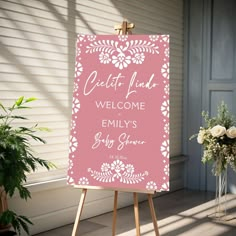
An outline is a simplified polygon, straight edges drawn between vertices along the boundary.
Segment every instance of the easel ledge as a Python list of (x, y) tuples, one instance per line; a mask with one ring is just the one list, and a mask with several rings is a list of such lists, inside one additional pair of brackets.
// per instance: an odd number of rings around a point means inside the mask
[[(118, 191), (123, 192), (133, 192), (134, 208), (135, 221), (136, 229), (136, 236), (140, 236), (140, 227), (139, 216), (138, 197), (138, 193), (145, 193), (147, 194), (150, 210), (151, 215), (154, 227), (155, 234), (156, 236), (160, 236), (159, 233), (156, 215), (152, 197), (155, 192), (156, 191), (149, 191), (147, 190), (143, 191), (136, 189), (106, 188), (104, 188), (96, 186), (74, 185), (75, 189), (76, 188), (82, 189), (82, 192), (80, 200), (76, 217), (72, 233), (72, 236), (76, 236), (80, 219), (84, 205), (85, 200), (87, 192), (88, 189), (93, 190), (109, 190), (114, 191), (114, 204), (113, 211), (112, 232), (112, 236), (115, 236), (116, 230), (117, 207), (118, 199)], [(132, 34), (131, 29), (135, 28), (133, 23), (128, 23), (127, 21), (123, 21), (121, 25), (117, 25), (114, 27), (117, 32), (118, 35)]]
[(147, 190), (132, 189), (116, 188), (111, 188), (107, 187), (105, 188), (97, 186), (92, 186), (82, 185), (78, 185), (74, 184), (73, 187), (76, 188), (82, 189), (99, 190), (103, 190), (125, 192), (132, 192), (149, 194), (155, 194), (155, 191)]

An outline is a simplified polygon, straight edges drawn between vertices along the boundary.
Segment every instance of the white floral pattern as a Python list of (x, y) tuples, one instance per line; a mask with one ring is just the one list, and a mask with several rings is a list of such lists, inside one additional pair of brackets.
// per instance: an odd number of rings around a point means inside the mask
[(108, 163), (103, 163), (101, 167), (101, 171), (103, 172), (107, 172), (110, 168), (110, 164)]
[(152, 41), (157, 41), (159, 39), (159, 35), (149, 35), (149, 39)]
[(74, 93), (78, 91), (79, 86), (78, 83), (75, 82), (74, 85), (73, 91)]
[(88, 168), (88, 171), (92, 177), (96, 180), (100, 182), (105, 182), (109, 183), (117, 181), (127, 184), (136, 184), (144, 180), (146, 175), (147, 177), (149, 172), (145, 171), (144, 173), (135, 174), (134, 172), (135, 168), (132, 164), (126, 164), (120, 160), (116, 160), (111, 163), (112, 164), (107, 163), (103, 163), (101, 166), (101, 172), (94, 170), (91, 169), (93, 168)]
[(123, 42), (127, 40), (128, 39), (128, 35), (118, 35), (118, 39)]
[(166, 48), (164, 52), (165, 56), (169, 58), (169, 48)]
[(74, 130), (76, 126), (76, 124), (75, 120), (71, 120), (71, 130)]
[(78, 142), (76, 138), (77, 137), (71, 136), (70, 135), (70, 139), (69, 152), (72, 153), (76, 151), (74, 150), (76, 150), (78, 146)]
[(169, 182), (165, 182), (167, 183), (163, 183), (161, 187), (161, 191), (169, 191)]
[(94, 41), (96, 39), (96, 35), (87, 35), (87, 39), (90, 41)]
[(156, 191), (157, 190), (157, 186), (155, 182), (153, 181), (149, 181), (146, 185), (146, 189), (150, 191)]
[(125, 168), (126, 168), (127, 173), (132, 173), (130, 174), (134, 173), (134, 166), (130, 164), (127, 164)]
[(132, 59), (133, 63), (136, 64), (142, 64), (145, 58), (145, 55), (143, 53), (137, 54), (139, 53), (135, 54), (135, 55)]
[(78, 185), (89, 185), (89, 180), (85, 177), (81, 177), (78, 182)]
[(69, 169), (70, 171), (73, 167), (73, 162), (70, 158), (69, 163)]
[(163, 115), (164, 116), (169, 118), (169, 100), (167, 100), (163, 102), (161, 106), (161, 111)]
[(164, 126), (164, 130), (166, 134), (169, 134), (169, 123), (166, 123)]
[(169, 165), (165, 165), (164, 170), (165, 175), (169, 176)]
[(101, 52), (99, 56), (99, 59), (102, 64), (109, 64), (111, 61), (110, 55), (107, 53)]
[(79, 110), (80, 108), (80, 103), (78, 99), (74, 97), (73, 96), (72, 107), (72, 114), (76, 114)]
[(67, 183), (69, 184), (73, 184), (74, 183), (74, 179), (70, 176), (67, 176)]
[(162, 76), (167, 79), (169, 79), (169, 63), (166, 63), (162, 66), (161, 70)]
[(78, 77), (82, 74), (83, 70), (82, 64), (78, 62), (76, 62), (75, 67), (75, 77)]
[(111, 170), (113, 170), (117, 173), (114, 175), (114, 177), (119, 178), (121, 175), (121, 173), (119, 173), (125, 169), (125, 166), (123, 162), (119, 160), (117, 160), (115, 161), (111, 164)]
[(77, 42), (81, 42), (85, 39), (85, 35), (80, 34), (80, 35), (77, 36)]
[(165, 94), (169, 95), (169, 84), (165, 85), (165, 86), (164, 90)]
[[(131, 63), (137, 64), (141, 64), (144, 62), (145, 58), (144, 53), (159, 54), (159, 47), (155, 44), (151, 42), (149, 42), (145, 40), (132, 40), (125, 42), (125, 46), (123, 45), (119, 45), (119, 41), (109, 40), (99, 40), (89, 44), (86, 48), (86, 53), (100, 53), (99, 55), (99, 59), (100, 63), (105, 64), (109, 64), (110, 62), (117, 68), (121, 70), (128, 67)], [(119, 40), (121, 41), (125, 41), (123, 36), (121, 35), (120, 34)]]
[(81, 52), (81, 50), (78, 46), (76, 50), (76, 55), (77, 57), (80, 56)]
[(163, 140), (160, 150), (163, 156), (163, 157), (168, 158), (169, 158), (169, 140), (165, 140), (164, 142)]
[(119, 56), (112, 56), (112, 62), (115, 66), (116, 67), (120, 69), (121, 71), (123, 68), (127, 68), (128, 66), (131, 62), (131, 56), (129, 56), (125, 57), (125, 54), (121, 53), (119, 54), (117, 55)]
[(161, 36), (161, 40), (167, 43), (169, 43), (169, 35), (161, 35), (160, 38)]

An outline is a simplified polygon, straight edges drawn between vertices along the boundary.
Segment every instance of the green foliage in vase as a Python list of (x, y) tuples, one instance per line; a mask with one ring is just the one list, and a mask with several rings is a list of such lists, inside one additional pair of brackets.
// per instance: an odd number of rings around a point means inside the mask
[[(32, 97), (27, 99), (22, 96), (14, 102), (12, 106), (6, 107), (0, 102), (0, 186), (8, 197), (12, 197), (17, 190), (21, 198), (26, 200), (31, 197), (31, 195), (25, 184), (27, 180), (27, 174), (35, 171), (39, 165), (48, 169), (48, 170), (55, 167), (53, 163), (36, 157), (32, 149), (31, 141), (34, 140), (38, 142), (45, 143), (45, 141), (36, 134), (40, 130), (46, 131), (48, 128), (40, 128), (37, 124), (31, 127), (17, 126), (15, 121), (20, 120), (27, 120), (26, 117), (19, 115), (15, 115), (15, 112), (24, 109), (30, 109), (27, 104), (37, 99)], [(29, 234), (28, 225), (33, 223), (25, 216), (19, 216), (15, 213), (9, 210), (8, 210), (0, 214), (0, 225), (5, 225), (10, 223), (16, 232), (21, 233), (21, 227)]]

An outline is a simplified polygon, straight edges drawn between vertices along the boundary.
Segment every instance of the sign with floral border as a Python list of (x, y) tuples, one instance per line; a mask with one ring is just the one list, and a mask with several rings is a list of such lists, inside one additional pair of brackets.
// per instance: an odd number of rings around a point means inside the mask
[(72, 115), (69, 154), (69, 164), (67, 180), (69, 184), (75, 185), (84, 188), (95, 187), (120, 189), (135, 192), (135, 190), (146, 192), (163, 191), (169, 191), (169, 35), (78, 35), (77, 39), (75, 73), (72, 108)]

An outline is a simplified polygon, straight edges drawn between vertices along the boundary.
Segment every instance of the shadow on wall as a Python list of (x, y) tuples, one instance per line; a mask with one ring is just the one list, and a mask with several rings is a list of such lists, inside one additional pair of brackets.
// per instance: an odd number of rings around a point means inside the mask
[[(71, 112), (72, 97), (74, 73), (75, 50), (76, 32), (76, 18), (80, 18), (92, 34), (95, 34), (95, 32), (86, 21), (78, 10), (76, 10), (76, 0), (67, 1), (67, 16), (61, 14), (61, 13), (51, 2), (40, 0), (39, 1), (50, 13), (50, 17), (60, 25), (65, 30), (61, 31), (61, 35), (56, 36), (51, 25), (45, 26), (44, 19), (37, 15), (36, 15), (34, 11), (38, 7), (28, 7), (23, 0), (19, 0), (17, 4), (19, 8), (23, 9), (22, 13), (17, 12), (17, 14), (23, 14), (28, 16), (26, 20), (17, 20), (11, 17), (12, 13), (14, 16), (14, 10), (10, 9), (1, 11), (3, 18), (7, 20), (13, 29), (17, 30), (16, 35), (10, 41), (19, 39), (22, 43), (21, 47), (14, 46), (12, 43), (8, 44), (6, 40), (0, 43), (1, 51), (1, 55), (8, 66), (10, 64), (10, 69), (5, 71), (6, 74), (13, 73), (15, 77), (24, 78), (24, 81), (34, 87), (32, 91), (37, 91), (41, 97), (51, 104), (50, 106), (56, 109), (67, 118)], [(58, 80), (58, 84), (63, 85), (69, 97), (64, 98), (64, 102), (59, 98), (59, 93), (48, 90), (48, 83), (45, 83), (45, 79), (48, 82), (52, 77), (52, 83), (57, 85), (56, 81)], [(10, 91), (15, 91), (20, 92), (15, 83), (8, 83), (8, 87), (10, 87)], [(21, 55), (26, 51), (30, 54), (30, 56), (18, 56), (14, 49), (22, 50)], [(61, 41), (66, 40), (66, 46), (65, 46), (56, 42), (58, 37)], [(51, 58), (55, 58), (55, 62), (48, 58), (48, 54)], [(62, 67), (59, 66), (61, 62)]]

